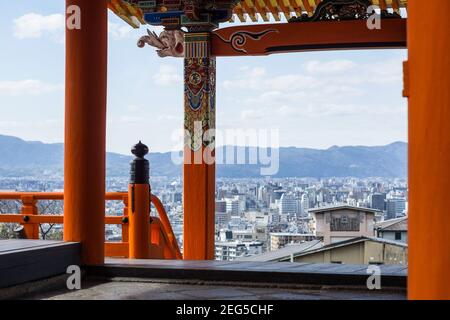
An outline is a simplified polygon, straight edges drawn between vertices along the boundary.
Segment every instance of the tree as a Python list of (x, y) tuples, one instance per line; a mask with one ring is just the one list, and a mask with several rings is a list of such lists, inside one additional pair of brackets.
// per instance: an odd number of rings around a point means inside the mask
[[(5, 200), (0, 200), (0, 214), (13, 214), (20, 213), (22, 205), (20, 201), (15, 200), (11, 200), (3, 201)], [(4, 224), (0, 224), (0, 239), (9, 239), (14, 237), (14, 230), (18, 227), (18, 223), (2, 223)]]
[[(40, 200), (37, 204), (38, 211), (40, 215), (58, 215), (63, 214), (63, 201), (59, 200)], [(56, 224), (49, 224), (45, 223), (39, 225), (40, 229), (40, 235), (43, 240), (62, 240), (63, 236), (62, 231), (55, 229)]]
[[(39, 215), (54, 215), (63, 214), (63, 201), (59, 200), (39, 200), (37, 204)], [(56, 224), (51, 224), (45, 223), (39, 225), (40, 231), (40, 238), (44, 240), (62, 240), (62, 231), (55, 229)], [(10, 200), (6, 201), (0, 201), (0, 214), (19, 214), (21, 211), (22, 205), (21, 201), (17, 200)], [(5, 223), (0, 225), (0, 239), (8, 239), (12, 238), (16, 236), (14, 230), (20, 225), (16, 223)]]

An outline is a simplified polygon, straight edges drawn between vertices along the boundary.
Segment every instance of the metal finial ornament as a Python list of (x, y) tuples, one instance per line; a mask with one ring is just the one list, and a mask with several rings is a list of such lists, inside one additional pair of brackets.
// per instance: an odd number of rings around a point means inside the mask
[(133, 155), (134, 155), (139, 158), (143, 158), (147, 153), (148, 155), (149, 150), (147, 146), (141, 142), (141, 139), (138, 144), (134, 145), (131, 151)]
[(139, 141), (131, 150), (132, 154), (136, 156), (130, 163), (130, 184), (149, 184), (149, 161), (144, 158), (147, 153), (148, 155), (149, 149), (146, 145)]

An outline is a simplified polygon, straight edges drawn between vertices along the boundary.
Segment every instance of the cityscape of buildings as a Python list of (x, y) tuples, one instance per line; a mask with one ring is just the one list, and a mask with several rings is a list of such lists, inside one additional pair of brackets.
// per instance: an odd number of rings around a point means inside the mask
[[(391, 245), (405, 249), (407, 240), (407, 230), (406, 223), (408, 206), (407, 191), (407, 181), (403, 179), (371, 178), (360, 179), (348, 177), (323, 179), (305, 178), (279, 178), (217, 179), (215, 214), (216, 232), (215, 259), (230, 261), (252, 257), (263, 257), (284, 248), (294, 254), (298, 254), (308, 249), (322, 249), (340, 242), (355, 245), (355, 239), (379, 242), (384, 246), (383, 239)], [(181, 248), (183, 229), (182, 178), (152, 177), (151, 182), (153, 193), (159, 197), (164, 205)], [(40, 191), (55, 192), (63, 190), (63, 181), (58, 177), (43, 180), (35, 177), (5, 178), (0, 179), (0, 191)], [(107, 183), (107, 192), (127, 191), (128, 177), (121, 178), (108, 178)], [(106, 201), (106, 215), (123, 215), (124, 204), (119, 201)], [(108, 225), (105, 234), (107, 241), (121, 241), (121, 226)], [(4, 200), (0, 205), (0, 213), (20, 209), (8, 206)], [(52, 226), (52, 233), (62, 233), (62, 226)], [(46, 214), (55, 214), (63, 212), (46, 212)], [(279, 259), (288, 257), (282, 254)], [(397, 224), (404, 227), (396, 229)]]

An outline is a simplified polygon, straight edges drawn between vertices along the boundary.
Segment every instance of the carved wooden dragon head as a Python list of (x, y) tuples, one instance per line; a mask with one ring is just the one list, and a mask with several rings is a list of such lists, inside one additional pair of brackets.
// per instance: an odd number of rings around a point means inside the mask
[(157, 48), (157, 54), (161, 57), (184, 57), (184, 32), (181, 30), (164, 30), (159, 36), (154, 32), (147, 29), (148, 35), (141, 37), (138, 42), (138, 47), (143, 48), (147, 44)]

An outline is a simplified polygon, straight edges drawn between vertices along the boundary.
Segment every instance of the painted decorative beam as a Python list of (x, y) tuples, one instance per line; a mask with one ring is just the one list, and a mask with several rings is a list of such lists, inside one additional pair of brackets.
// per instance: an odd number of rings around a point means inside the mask
[(230, 27), (216, 30), (212, 34), (212, 56), (244, 56), (248, 55), (255, 56), (268, 55), (276, 53), (295, 52), (319, 50), (364, 49), (406, 48), (406, 29), (407, 19), (384, 19), (382, 23), (382, 29), (368, 30), (365, 20), (341, 21), (337, 22), (331, 21), (267, 24)]

